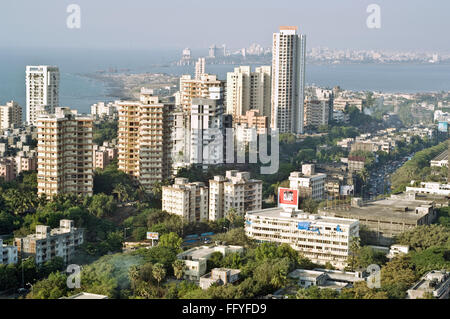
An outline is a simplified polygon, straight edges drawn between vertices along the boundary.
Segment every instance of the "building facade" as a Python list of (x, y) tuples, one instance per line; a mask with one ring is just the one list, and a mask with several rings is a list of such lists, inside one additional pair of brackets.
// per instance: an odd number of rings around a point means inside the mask
[(179, 216), (188, 222), (208, 221), (208, 189), (204, 183), (199, 182), (189, 183), (187, 178), (175, 178), (175, 183), (170, 186), (162, 186), (162, 210)]
[(322, 100), (316, 99), (306, 98), (304, 108), (304, 126), (310, 128), (316, 128), (322, 125), (328, 125), (330, 111), (329, 110), (329, 104), (328, 100)]
[(118, 140), (118, 165), (119, 169), (129, 175), (143, 186), (147, 191), (151, 191), (152, 185), (157, 182), (161, 182), (169, 177), (171, 166), (169, 153), (171, 149), (170, 140), (170, 130), (168, 123), (169, 105), (160, 102), (158, 96), (153, 96), (151, 90), (142, 89), (140, 101), (124, 101), (118, 102), (119, 121)]
[(278, 130), (281, 133), (293, 133), (302, 134), (304, 125), (304, 100), (305, 78), (306, 42), (306, 35), (297, 35), (297, 27), (287, 26), (282, 26), (278, 33), (273, 33), (272, 68), (272, 83), (271, 106), (271, 127)]
[(0, 106), (0, 129), (8, 129), (15, 126), (20, 126), (22, 123), (22, 108), (18, 103), (14, 101), (11, 101), (6, 103), (6, 105), (4, 105)]
[(45, 194), (48, 198), (61, 193), (67, 193), (84, 196), (92, 196), (93, 192), (93, 154), (92, 150), (93, 146), (93, 131), (92, 118), (88, 116), (79, 116), (68, 108), (60, 108), (58, 107), (55, 114), (49, 114), (40, 116), (36, 121), (38, 132), (38, 172), (37, 176), (38, 188), (38, 193), (40, 196)]
[(4, 265), (13, 264), (17, 263), (18, 259), (18, 254), (17, 247), (4, 244), (2, 239), (0, 239), (0, 265)]
[(28, 124), (35, 125), (38, 116), (44, 113), (52, 114), (55, 112), (55, 108), (59, 106), (59, 84), (60, 76), (58, 67), (52, 66), (26, 66), (26, 120)]
[(60, 220), (60, 227), (51, 230), (49, 226), (39, 225), (36, 226), (36, 233), (20, 238), (15, 238), (15, 245), (18, 249), (18, 253), (25, 257), (30, 256), (34, 256), (37, 264), (41, 264), (56, 257), (62, 257), (65, 263), (70, 262), (75, 252), (75, 248), (83, 243), (84, 229), (74, 228), (74, 221), (70, 220)]
[(238, 216), (244, 216), (245, 212), (253, 210), (261, 209), (262, 205), (262, 181), (253, 179), (250, 178), (250, 173), (246, 172), (239, 172), (235, 170), (226, 171), (226, 176), (214, 176), (214, 179), (209, 181), (209, 220), (213, 221), (227, 216), (230, 211), (234, 211)]
[(247, 212), (245, 216), (245, 231), (247, 236), (261, 242), (267, 242), (286, 243), (312, 261), (321, 264), (331, 263), (335, 267), (342, 269), (346, 267), (348, 258), (350, 253), (350, 244), (353, 237), (359, 237), (359, 221), (354, 219), (321, 217), (316, 215), (308, 214), (289, 208), (276, 207), (272, 208)]
[(310, 198), (318, 201), (325, 199), (325, 190), (326, 174), (320, 173), (315, 174), (315, 166), (312, 164), (303, 164), (302, 167), (302, 172), (291, 172), (289, 179), (290, 183), (290, 188), (299, 190), (299, 198), (304, 199)]

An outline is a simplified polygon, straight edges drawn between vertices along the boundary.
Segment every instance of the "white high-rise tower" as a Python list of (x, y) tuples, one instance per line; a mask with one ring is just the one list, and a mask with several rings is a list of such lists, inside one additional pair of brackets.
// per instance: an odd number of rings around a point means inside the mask
[(195, 80), (199, 80), (200, 79), (202, 74), (205, 74), (205, 58), (199, 58), (197, 62), (195, 64)]
[(46, 113), (49, 114), (54, 114), (55, 108), (59, 106), (59, 82), (60, 76), (58, 67), (52, 66), (26, 66), (26, 119), (28, 124), (34, 125), (38, 116)]
[(278, 129), (279, 133), (292, 133), (303, 134), (304, 105), (305, 70), (306, 48), (306, 36), (301, 34), (297, 35), (297, 27), (289, 26), (282, 26), (279, 33), (273, 33), (272, 85), (271, 106), (271, 128)]

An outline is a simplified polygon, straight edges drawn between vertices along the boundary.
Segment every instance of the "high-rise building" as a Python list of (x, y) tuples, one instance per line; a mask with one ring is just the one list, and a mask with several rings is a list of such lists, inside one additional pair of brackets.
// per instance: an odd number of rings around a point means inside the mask
[(190, 113), (190, 142), (189, 146), (190, 152), (190, 164), (202, 164), (205, 169), (210, 165), (221, 164), (224, 162), (225, 150), (227, 119), (224, 113), (224, 108), (221, 88), (213, 87), (210, 90), (210, 98), (193, 98)]
[(208, 189), (203, 182), (199, 182), (189, 183), (187, 178), (175, 178), (175, 183), (170, 186), (163, 186), (162, 191), (162, 210), (172, 214), (176, 214), (188, 222), (208, 221)]
[(205, 74), (205, 58), (199, 58), (195, 65), (195, 80), (200, 80), (202, 74)]
[(63, 193), (67, 193), (84, 196), (92, 196), (93, 192), (93, 121), (90, 116), (78, 116), (75, 111), (71, 111), (69, 108), (57, 107), (54, 114), (48, 114), (42, 115), (36, 119), (38, 142), (37, 146), (38, 150), (38, 170), (37, 179), (39, 196), (44, 194), (48, 197)]
[(209, 89), (212, 87), (220, 88), (221, 90), (219, 91), (222, 95), (223, 91), (224, 85), (223, 81), (218, 80), (216, 75), (203, 74), (197, 79), (192, 79), (191, 75), (182, 75), (180, 79), (180, 102), (184, 110), (189, 111), (192, 104), (192, 98), (209, 98), (211, 93)]
[(8, 129), (14, 126), (20, 126), (22, 122), (22, 110), (21, 106), (15, 101), (11, 101), (6, 103), (6, 105), (1, 105), (0, 108), (0, 129)]
[(279, 32), (273, 34), (272, 80), (271, 117), (271, 127), (278, 130), (281, 133), (292, 133), (303, 134), (304, 108), (305, 68), (306, 50), (306, 35), (297, 35), (297, 27), (287, 26), (282, 26)]
[(151, 90), (143, 89), (141, 91), (140, 101), (124, 101), (118, 102), (119, 121), (118, 142), (118, 165), (120, 170), (128, 174), (138, 182), (149, 192), (152, 186), (156, 182), (161, 182), (169, 177), (171, 167), (169, 154), (171, 149), (170, 140), (170, 130), (168, 123), (169, 105), (160, 102), (158, 96), (153, 96)]
[(311, 128), (315, 127), (316, 128), (322, 125), (328, 125), (330, 111), (329, 110), (329, 100), (323, 99), (320, 100), (307, 97), (305, 100), (304, 113), (304, 126)]
[(226, 176), (214, 176), (214, 179), (209, 181), (209, 219), (213, 221), (219, 219), (226, 217), (233, 210), (238, 216), (244, 216), (245, 212), (254, 210), (261, 209), (262, 205), (262, 181), (250, 178), (250, 172), (239, 172), (235, 169), (230, 171), (226, 171)]
[(55, 112), (55, 108), (59, 106), (59, 82), (60, 76), (58, 67), (52, 66), (26, 66), (26, 120), (28, 124), (35, 125), (38, 116), (45, 113), (52, 114)]
[(227, 113), (233, 115), (233, 117), (244, 115), (247, 110), (254, 109), (258, 109), (261, 115), (270, 116), (271, 90), (271, 66), (263, 66), (256, 68), (254, 72), (251, 72), (250, 66), (241, 66), (234, 69), (234, 72), (227, 72)]

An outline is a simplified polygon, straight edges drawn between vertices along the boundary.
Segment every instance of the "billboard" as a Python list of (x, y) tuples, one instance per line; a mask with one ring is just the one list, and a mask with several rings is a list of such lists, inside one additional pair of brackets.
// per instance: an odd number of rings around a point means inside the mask
[(354, 185), (344, 185), (340, 187), (340, 195), (342, 195), (346, 196), (351, 195), (354, 191)]
[(297, 209), (299, 203), (298, 190), (285, 188), (279, 188), (278, 191), (278, 206), (281, 207), (292, 207)]
[(156, 240), (160, 239), (159, 238), (159, 233), (157, 232), (147, 232), (147, 239)]
[(438, 125), (438, 130), (439, 132), (443, 132), (447, 133), (448, 131), (448, 123), (446, 122), (439, 122)]

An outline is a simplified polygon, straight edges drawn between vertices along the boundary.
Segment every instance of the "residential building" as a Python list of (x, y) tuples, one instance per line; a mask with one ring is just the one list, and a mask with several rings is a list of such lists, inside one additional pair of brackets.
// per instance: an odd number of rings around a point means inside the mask
[(358, 172), (363, 170), (365, 165), (365, 157), (359, 156), (349, 156), (348, 159), (348, 168), (349, 172)]
[(16, 178), (15, 160), (8, 158), (0, 158), (0, 178), (2, 178), (5, 182), (9, 182)]
[(0, 239), (0, 265), (4, 265), (13, 264), (17, 263), (18, 259), (18, 256), (17, 247), (4, 244), (2, 239)]
[(357, 108), (362, 112), (363, 106), (363, 101), (362, 99), (352, 98), (348, 98), (338, 97), (333, 100), (333, 110), (336, 111), (345, 111), (347, 107), (351, 107), (353, 106)]
[(329, 104), (328, 100), (322, 100), (309, 98), (307, 97), (304, 104), (304, 126), (310, 128), (316, 128), (322, 125), (328, 125), (330, 111), (329, 110)]
[(195, 64), (195, 80), (200, 80), (202, 74), (205, 74), (205, 67), (206, 61), (205, 63), (205, 58), (199, 58), (197, 62)]
[(257, 134), (267, 134), (269, 125), (267, 116), (261, 115), (262, 114), (259, 110), (255, 109), (247, 110), (244, 115), (240, 115), (232, 118), (235, 126), (235, 128), (239, 126), (248, 129), (255, 129)]
[(271, 128), (276, 129), (281, 133), (293, 133), (302, 134), (304, 123), (304, 99), (305, 79), (306, 35), (297, 35), (297, 27), (287, 26), (282, 26), (278, 33), (273, 33), (272, 68), (272, 83), (271, 106)]
[(34, 150), (27, 152), (26, 151), (22, 151), (18, 152), (14, 159), (15, 161), (15, 174), (16, 176), (20, 174), (21, 172), (26, 171), (36, 171), (37, 169), (37, 152)]
[(433, 201), (417, 200), (413, 196), (397, 195), (391, 195), (390, 198), (363, 203), (361, 198), (353, 198), (350, 206), (327, 207), (319, 210), (319, 215), (328, 217), (349, 218), (359, 220), (360, 224), (365, 225), (368, 229), (368, 243), (373, 245), (388, 246), (394, 243), (395, 237), (404, 232), (417, 226), (431, 224), (435, 219), (437, 215), (433, 205)]
[(407, 291), (408, 299), (413, 299), (424, 298), (426, 293), (431, 295), (437, 299), (449, 299), (450, 287), (450, 274), (446, 271), (432, 270), (423, 276), (418, 283), (415, 284), (412, 288)]
[(60, 76), (58, 67), (40, 65), (42, 66), (26, 66), (26, 120), (28, 124), (35, 125), (37, 117), (45, 113), (52, 114), (55, 112), (55, 108), (59, 106), (59, 82)]
[(394, 244), (395, 245), (391, 245), (388, 254), (385, 256), (390, 259), (391, 259), (397, 256), (407, 254), (409, 251), (409, 247), (408, 245), (404, 245)]
[(80, 116), (68, 108), (63, 108), (57, 107), (55, 114), (48, 114), (40, 116), (36, 121), (38, 132), (38, 142), (37, 146), (38, 154), (38, 171), (37, 178), (39, 195), (45, 194), (48, 198), (61, 193), (67, 193), (84, 196), (92, 196), (93, 192), (93, 159), (92, 146), (93, 131), (92, 118), (89, 116)]
[(218, 80), (216, 75), (202, 74), (199, 79), (194, 79), (189, 75), (182, 75), (180, 79), (180, 102), (183, 109), (189, 111), (192, 105), (192, 100), (195, 98), (208, 98), (217, 99), (219, 96), (211, 96), (210, 88), (218, 88), (218, 90), (214, 91), (216, 95), (222, 95), (223, 93), (224, 85), (223, 81)]
[(106, 150), (94, 150), (94, 156), (93, 154), (94, 160), (94, 169), (98, 168), (100, 169), (104, 169), (110, 162), (109, 152)]
[(448, 167), (448, 150), (446, 150), (444, 151), (430, 161), (430, 166), (433, 167)]
[(207, 188), (203, 182), (197, 182), (189, 183), (187, 178), (175, 178), (175, 183), (170, 186), (162, 186), (162, 210), (163, 210), (169, 213), (178, 215), (184, 220), (188, 222), (208, 221), (208, 186)]
[(207, 290), (212, 284), (219, 285), (224, 285), (235, 282), (239, 280), (239, 275), (241, 271), (239, 269), (219, 268), (213, 268), (211, 272), (200, 277), (199, 285), (202, 289)]
[(352, 237), (359, 237), (359, 224), (358, 220), (345, 218), (327, 217), (304, 213), (303, 211), (285, 207), (276, 207), (267, 209), (248, 211), (245, 216), (245, 231), (247, 236), (261, 242), (267, 242), (286, 243), (312, 261), (323, 265), (329, 262), (335, 267), (342, 269), (346, 266)]
[(18, 103), (14, 101), (11, 101), (6, 103), (6, 105), (1, 105), (0, 108), (0, 129), (5, 130), (3, 129), (8, 129), (16, 126), (20, 126), (22, 123), (22, 108)]
[(20, 238), (15, 238), (15, 245), (17, 248), (19, 254), (24, 257), (30, 256), (34, 256), (37, 264), (41, 264), (56, 257), (61, 257), (64, 261), (66, 263), (70, 262), (75, 252), (75, 248), (83, 243), (84, 230), (79, 228), (74, 228), (74, 220), (60, 220), (60, 227), (51, 230), (49, 226), (39, 225), (36, 226), (36, 233)]
[[(438, 182), (420, 182), (420, 186), (407, 186), (405, 192), (409, 193), (435, 195), (449, 197), (450, 195), (450, 184), (442, 184)], [(412, 181), (410, 185), (414, 185), (414, 181)]]
[(106, 102), (98, 102), (98, 103), (91, 105), (91, 115), (95, 118), (99, 119), (101, 118), (108, 119), (115, 118), (117, 115), (117, 105), (114, 103), (110, 102), (106, 104), (104, 103)]
[(236, 170), (231, 170), (226, 172), (226, 176), (213, 176), (215, 178), (209, 181), (209, 220), (217, 220), (226, 217), (228, 213), (232, 210), (239, 216), (244, 216), (245, 212), (254, 210), (261, 209), (262, 205), (262, 181), (250, 178), (250, 172), (240, 172)]
[(316, 286), (320, 288), (332, 289), (340, 292), (344, 288), (349, 288), (353, 287), (354, 283), (366, 280), (361, 272), (349, 272), (324, 269), (317, 268), (313, 270), (297, 269), (288, 274), (288, 277), (298, 280), (298, 286), (302, 288), (307, 288), (312, 286)]
[(290, 183), (290, 188), (299, 190), (299, 197), (302, 199), (310, 198), (319, 201), (325, 199), (325, 188), (326, 174), (320, 173), (315, 173), (315, 164), (303, 164), (302, 167), (302, 172), (291, 172), (289, 179)]
[(183, 260), (185, 262), (186, 268), (184, 275), (185, 279), (199, 281), (201, 276), (205, 274), (207, 270), (207, 260), (211, 258), (212, 254), (216, 252), (220, 252), (224, 257), (228, 254), (233, 253), (243, 253), (244, 249), (243, 246), (219, 245), (217, 246), (205, 246), (195, 247), (191, 249), (185, 251), (177, 255), (177, 259)]
[(226, 89), (227, 95), (226, 103), (227, 107), (226, 112), (236, 118), (245, 114), (249, 109), (257, 109), (261, 115), (270, 116), (271, 90), (271, 66), (265, 66), (257, 67), (254, 72), (251, 72), (250, 66), (241, 66), (234, 69), (234, 72), (228, 72), (227, 75)]
[(170, 128), (168, 125), (169, 111), (170, 105), (161, 103), (158, 96), (153, 96), (153, 91), (142, 88), (141, 92), (140, 101), (121, 101), (117, 103), (119, 115), (118, 146), (118, 169), (131, 176), (135, 181), (140, 183), (147, 191), (151, 191), (152, 185), (157, 182), (161, 182), (169, 177), (171, 168), (170, 157), (171, 146), (170, 143)]

